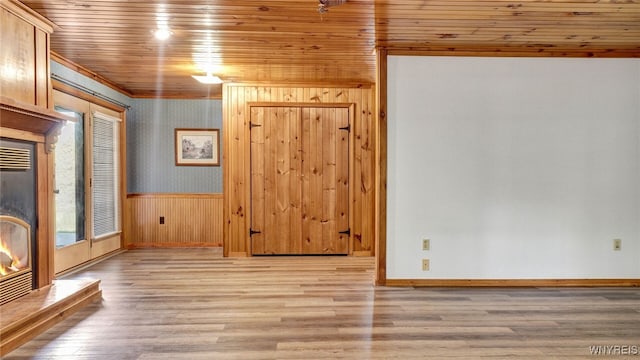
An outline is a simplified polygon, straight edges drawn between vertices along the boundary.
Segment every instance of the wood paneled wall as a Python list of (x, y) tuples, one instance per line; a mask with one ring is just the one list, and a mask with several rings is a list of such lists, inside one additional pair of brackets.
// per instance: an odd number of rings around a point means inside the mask
[[(222, 194), (128, 194), (127, 199), (129, 217), (125, 226), (129, 229), (124, 245), (129, 248), (162, 247), (215, 247), (222, 246), (223, 231), (222, 226)], [(164, 224), (160, 224), (160, 217), (164, 217)]]
[(41, 16), (17, 1), (11, 0), (0, 0), (0, 42), (2, 46), (0, 53), (0, 62), (3, 68), (0, 72), (0, 85), (3, 95), (21, 103), (39, 106), (45, 108), (53, 108), (52, 99), (52, 87), (49, 78), (49, 49), (50, 35), (53, 31), (53, 24)]
[(375, 107), (373, 86), (369, 85), (351, 88), (345, 87), (304, 87), (268, 86), (241, 84), (225, 84), (223, 91), (223, 151), (224, 205), (224, 256), (250, 256), (249, 220), (250, 216), (250, 165), (249, 104), (253, 102), (266, 103), (286, 103), (307, 104), (336, 103), (353, 104), (355, 108), (354, 125), (352, 123), (354, 160), (353, 168), (354, 178), (350, 180), (354, 195), (351, 207), (353, 246), (350, 253), (357, 256), (374, 256), (374, 206), (375, 202), (374, 173), (375, 160), (374, 155), (374, 113)]

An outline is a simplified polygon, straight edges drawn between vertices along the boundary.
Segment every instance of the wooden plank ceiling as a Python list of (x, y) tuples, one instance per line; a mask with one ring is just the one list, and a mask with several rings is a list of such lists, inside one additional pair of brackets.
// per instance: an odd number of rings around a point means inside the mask
[[(25, 4), (60, 26), (52, 36), (52, 51), (97, 73), (136, 97), (207, 97), (220, 95), (220, 86), (208, 86), (197, 83), (190, 75), (202, 75), (207, 67), (226, 81), (298, 84), (330, 84), (352, 85), (373, 83), (375, 78), (375, 47), (403, 50), (421, 50), (436, 55), (599, 56), (620, 57), (640, 57), (640, 0), (349, 0), (323, 14), (318, 11), (318, 0), (23, 0)], [(155, 40), (151, 31), (166, 23), (174, 34), (165, 42)]]

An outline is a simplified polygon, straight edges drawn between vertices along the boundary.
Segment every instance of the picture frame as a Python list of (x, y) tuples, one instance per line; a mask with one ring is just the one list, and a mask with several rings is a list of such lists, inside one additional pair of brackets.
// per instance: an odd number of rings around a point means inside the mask
[(176, 166), (220, 166), (220, 152), (219, 129), (197, 129), (175, 128), (175, 162)]

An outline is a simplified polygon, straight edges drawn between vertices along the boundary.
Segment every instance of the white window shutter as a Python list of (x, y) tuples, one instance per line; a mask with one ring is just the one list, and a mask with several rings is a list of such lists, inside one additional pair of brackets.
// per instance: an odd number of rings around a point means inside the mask
[(93, 167), (92, 182), (93, 204), (93, 234), (95, 238), (114, 233), (119, 231), (119, 130), (120, 119), (94, 111), (93, 116)]

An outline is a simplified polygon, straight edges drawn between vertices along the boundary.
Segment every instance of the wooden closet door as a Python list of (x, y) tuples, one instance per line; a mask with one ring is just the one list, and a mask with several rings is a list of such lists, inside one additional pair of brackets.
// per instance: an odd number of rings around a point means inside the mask
[(301, 158), (300, 109), (295, 107), (252, 107), (251, 118), (251, 229), (252, 254), (301, 254), (301, 183), (300, 178)]
[(348, 108), (313, 108), (302, 108), (303, 147), (302, 180), (302, 254), (347, 254), (349, 241), (349, 119)]
[(349, 116), (348, 108), (281, 107), (251, 107), (251, 118), (251, 245), (253, 255), (276, 254), (347, 254), (349, 249)]

